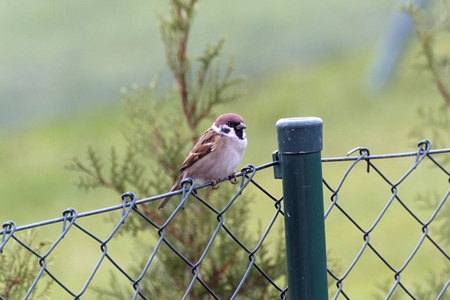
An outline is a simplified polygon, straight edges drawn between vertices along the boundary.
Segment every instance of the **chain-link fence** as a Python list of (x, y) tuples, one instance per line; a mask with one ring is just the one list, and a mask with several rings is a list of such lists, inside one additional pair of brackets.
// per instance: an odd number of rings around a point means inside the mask
[[(69, 295), (75, 299), (80, 299), (90, 286), (93, 280), (107, 259), (129, 282), (129, 286), (136, 291), (131, 299), (153, 299), (157, 295), (146, 295), (141, 292), (141, 281), (156, 259), (159, 251), (171, 251), (178, 257), (179, 263), (187, 265), (192, 272), (190, 282), (186, 289), (183, 299), (187, 299), (195, 283), (199, 284), (215, 299), (220, 299), (213, 289), (202, 279), (200, 269), (220, 231), (224, 232), (233, 240), (237, 247), (241, 248), (247, 253), (249, 260), (246, 270), (231, 297), (232, 299), (236, 298), (252, 269), (257, 270), (263, 278), (285, 298), (288, 287), (278, 285), (259, 265), (256, 255), (262, 244), (265, 240), (274, 223), (283, 213), (281, 207), (282, 198), (277, 198), (272, 195), (253, 179), (257, 172), (271, 167), (277, 163), (273, 162), (259, 167), (248, 166), (243, 169), (241, 173), (236, 174), (237, 178), (242, 177), (238, 190), (223, 209), (219, 211), (194, 192), (194, 180), (188, 179), (183, 182), (182, 199), (180, 203), (163, 224), (159, 225), (147, 215), (140, 210), (139, 206), (149, 202), (158, 201), (168, 195), (159, 195), (138, 201), (133, 193), (126, 193), (122, 196), (123, 204), (93, 211), (79, 213), (74, 209), (68, 209), (63, 212), (63, 217), (18, 227), (14, 222), (7, 222), (3, 224), (3, 229), (0, 233), (2, 237), (0, 248), (0, 252), (15, 242), (34, 255), (36, 264), (40, 264), (40, 269), (24, 298), (27, 299), (42, 280), (45, 273), (50, 279)], [(61, 255), (56, 253), (57, 246), (69, 232), (78, 230), (98, 244), (100, 248), (98, 260), (88, 278), (81, 289), (76, 291), (72, 289), (53, 273), (48, 263), (49, 257)], [(267, 227), (254, 248), (250, 249), (233, 233), (233, 228), (229, 228), (225, 223), (227, 212), (235, 201), (250, 184), (257, 188), (273, 202), (275, 209)], [(166, 229), (179, 213), (189, 205), (197, 205), (198, 202), (204, 205), (216, 215), (217, 223), (211, 224), (215, 229), (200, 257), (195, 261), (190, 261), (183, 255), (184, 249), (177, 249), (167, 237), (171, 234)], [(119, 263), (109, 253), (108, 247), (119, 230), (130, 218), (141, 218), (147, 222), (148, 228), (157, 231), (159, 238), (151, 252), (147, 261), (139, 276), (135, 278)], [(47, 226), (56, 223), (62, 223), (62, 232), (44, 253), (39, 253), (21, 240), (17, 235), (21, 231), (29, 230), (36, 227)], [(80, 224), (80, 219), (88, 217), (99, 217), (112, 211), (121, 211), (122, 216), (112, 231), (106, 239), (102, 239)], [(211, 184), (204, 184), (199, 189), (207, 187)], [(167, 246), (164, 250), (160, 250), (163, 244)], [(188, 201), (196, 199), (196, 204)], [(64, 257), (61, 259), (76, 259)], [(8, 272), (7, 269), (0, 272)]]
[[(450, 295), (450, 284), (449, 225), (449, 205), (447, 201), (450, 194), (450, 149), (431, 150), (431, 142), (425, 140), (420, 142), (416, 152), (402, 153), (386, 155), (371, 155), (368, 148), (357, 148), (348, 153), (359, 153), (355, 156), (323, 159), (324, 169), (331, 163), (345, 162), (350, 163), (343, 172), (343, 176), (332, 186), (324, 177), (323, 181), (328, 197), (331, 201), (325, 213), (326, 222), (334, 213), (342, 224), (346, 222), (356, 231), (354, 237), (359, 236), (359, 242), (355, 247), (355, 254), (349, 256), (348, 265), (341, 265), (338, 271), (329, 268), (328, 272), (337, 288), (333, 297), (342, 296), (348, 300), (352, 296), (345, 291), (346, 282), (364, 255), (368, 255), (374, 264), (386, 267), (388, 279), (382, 283), (379, 274), (373, 276), (379, 280), (370, 284), (378, 284), (378, 292), (374, 298), (437, 299), (448, 299)], [(360, 176), (367, 176), (371, 183), (377, 181), (376, 188), (384, 191), (384, 196), (377, 199), (377, 208), (370, 213), (370, 218), (362, 220), (355, 211), (347, 206), (348, 195), (343, 196), (347, 184), (352, 184), (352, 180), (348, 181), (353, 171)], [(413, 279), (408, 272), (408, 267), (417, 256), (419, 251), (427, 247), (424, 259), (432, 261), (428, 268), (436, 271), (427, 275), (426, 266), (417, 266), (422, 274)], [(372, 197), (371, 191), (365, 191), (359, 198), (359, 205), (362, 205)], [(378, 241), (386, 241), (394, 234), (398, 240), (386, 245)], [(402, 257), (394, 257), (393, 251), (402, 252)], [(403, 164), (396, 164), (392, 161), (403, 159)], [(423, 176), (412, 179), (418, 173), (427, 173)], [(365, 272), (376, 273), (372, 268)], [(426, 182), (423, 186), (418, 185), (420, 181)], [(410, 191), (416, 184), (417, 191)], [(394, 211), (389, 217), (388, 211)], [(400, 244), (409, 245), (401, 248)], [(408, 178), (414, 181), (408, 183)], [(392, 251), (386, 251), (390, 246)], [(429, 258), (430, 252), (434, 256)], [(435, 182), (432, 187), (430, 182)], [(382, 223), (387, 218), (386, 224)], [(401, 222), (393, 222), (394, 219)], [(430, 289), (424, 289), (428, 285)]]
[[(305, 256), (304, 253), (321, 253), (313, 247), (325, 245), (325, 241), (313, 241), (317, 238), (322, 239), (319, 232), (312, 235), (304, 231), (301, 222), (296, 228), (286, 222), (287, 235), (304, 235), (305, 239), (299, 241), (301, 248), (287, 242), (288, 261), (297, 265), (288, 265), (287, 276), (292, 287), (291, 278), (301, 274), (298, 284), (294, 282), (294, 290), (288, 288), (286, 281), (274, 276), (274, 270), (265, 270), (261, 265), (263, 244), (267, 244), (269, 232), (278, 235), (275, 224), (281, 220), (295, 217), (295, 211), (288, 211), (287, 200), (266, 188), (256, 177), (260, 171), (273, 169), (275, 177), (287, 182), (286, 173), (280, 174), (280, 167), (286, 168), (286, 157), (276, 154), (273, 162), (256, 167), (248, 165), (236, 176), (241, 179), (234, 195), (220, 211), (195, 191), (211, 185), (207, 184), (194, 188), (195, 182), (190, 179), (184, 180), (182, 191), (170, 193), (181, 194), (181, 201), (162, 224), (156, 221), (140, 209), (147, 203), (160, 200), (169, 194), (160, 195), (140, 200), (132, 193), (122, 194), (122, 204), (79, 214), (75, 209), (64, 210), (63, 217), (17, 227), (14, 222), (4, 222), (1, 236), (0, 253), (16, 244), (31, 254), (31, 259), (40, 266), (27, 286), (28, 292), (22, 296), (26, 300), (48, 278), (67, 296), (74, 299), (85, 298), (88, 290), (96, 288), (95, 279), (107, 265), (123, 278), (133, 292), (132, 299), (159, 299), (157, 295), (144, 292), (143, 279), (156, 264), (160, 251), (171, 251), (175, 260), (192, 271), (179, 275), (188, 278), (182, 299), (191, 299), (194, 286), (203, 288), (211, 299), (253, 299), (250, 279), (256, 276), (282, 299), (300, 299), (299, 294), (291, 294), (297, 287), (318, 288), (316, 280), (303, 279), (303, 274), (311, 274), (307, 263), (323, 258)], [(447, 201), (450, 193), (450, 149), (432, 150), (430, 141), (421, 141), (416, 152), (372, 156), (367, 148), (357, 148), (344, 157), (321, 159), (323, 177), (320, 172), (320, 186), (324, 188), (324, 211), (328, 252), (328, 281), (328, 296), (335, 299), (361, 298), (360, 293), (367, 293), (369, 285), (377, 294), (364, 294), (366, 298), (372, 295), (375, 299), (388, 298), (424, 299), (423, 292), (430, 299), (446, 299), (450, 297), (450, 289), (449, 222), (449, 205)], [(185, 250), (171, 242), (170, 235), (177, 234), (167, 229), (172, 222), (177, 222), (177, 217), (189, 207), (203, 205), (215, 216), (214, 228), (197, 260), (188, 259), (184, 254)], [(214, 250), (213, 243), (223, 235), (249, 257), (239, 280), (227, 296), (217, 294), (212, 282), (203, 279), (208, 267), (205, 262)], [(49, 263), (50, 259), (77, 260), (83, 261), (84, 257), (66, 257), (57, 250), (63, 239), (72, 231), (76, 231), (99, 247), (98, 258), (86, 280), (76, 290), (66, 283), (67, 275), (56, 274)], [(119, 230), (133, 218), (143, 219), (149, 231), (158, 232), (153, 248), (146, 251), (148, 255), (137, 276), (133, 276), (121, 260), (111, 254)], [(227, 224), (227, 215), (240, 197), (250, 187), (258, 191), (258, 204), (267, 201), (266, 210), (263, 229), (257, 241), (251, 246), (234, 232), (239, 224)], [(62, 229), (58, 237), (44, 250), (37, 250), (26, 243), (18, 234), (33, 228), (49, 226), (58, 222)], [(410, 265), (425, 247), (424, 254), (434, 253), (433, 257), (419, 259), (431, 262), (433, 270), (444, 270), (441, 277), (431, 274), (431, 290), (424, 289), (427, 280), (422, 277), (410, 284), (412, 274), (407, 274)], [(101, 218), (107, 213), (121, 211), (121, 216), (107, 237), (103, 238), (82, 224), (81, 220), (85, 218)], [(405, 199), (404, 195), (412, 195), (403, 189), (409, 179), (422, 172), (436, 184), (421, 190), (415, 200)], [(390, 259), (393, 252), (404, 254), (404, 250), (391, 249), (399, 244), (412, 245), (406, 257)], [(409, 165), (404, 171), (399, 167), (384, 169), (380, 164), (393, 165), (392, 160), (405, 160)], [(394, 231), (399, 231), (400, 240), (392, 243), (378, 244), (382, 235), (395, 236)], [(362, 191), (351, 187), (362, 184), (367, 173), (369, 183), (378, 182), (372, 187), (363, 187)], [(374, 265), (387, 270), (388, 279), (385, 284)], [(375, 273), (370, 280), (360, 281), (361, 273)], [(306, 187), (306, 192), (298, 197), (308, 197), (311, 186), (302, 181), (302, 188)], [(306, 173), (306, 180), (315, 176)], [(375, 190), (383, 190), (381, 197)], [(409, 223), (402, 223), (406, 215)], [(390, 211), (395, 211), (394, 216), (388, 216)], [(315, 292), (302, 292), (314, 296)], [(83, 248), (84, 243), (80, 243), (77, 247)], [(10, 272), (6, 268), (0, 272)], [(305, 171), (296, 168), (295, 172)], [(322, 276), (313, 272), (313, 276)]]

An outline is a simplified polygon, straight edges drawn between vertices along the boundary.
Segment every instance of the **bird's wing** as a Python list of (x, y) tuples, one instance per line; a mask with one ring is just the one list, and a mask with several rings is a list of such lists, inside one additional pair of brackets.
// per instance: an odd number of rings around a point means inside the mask
[(220, 135), (210, 128), (201, 136), (199, 140), (193, 148), (183, 163), (178, 173), (184, 172), (183, 171), (195, 163), (203, 157), (213, 152), (216, 148), (216, 142)]

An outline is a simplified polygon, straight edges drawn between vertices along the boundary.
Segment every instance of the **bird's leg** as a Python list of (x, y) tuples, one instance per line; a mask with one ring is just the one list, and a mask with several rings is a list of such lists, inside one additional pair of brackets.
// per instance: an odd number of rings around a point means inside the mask
[(216, 179), (211, 179), (212, 184), (211, 189), (211, 190), (215, 190), (219, 188), (218, 184), (218, 180)]
[(228, 177), (230, 178), (228, 178), (231, 183), (233, 184), (237, 184), (238, 182), (236, 175), (236, 172), (234, 172)]

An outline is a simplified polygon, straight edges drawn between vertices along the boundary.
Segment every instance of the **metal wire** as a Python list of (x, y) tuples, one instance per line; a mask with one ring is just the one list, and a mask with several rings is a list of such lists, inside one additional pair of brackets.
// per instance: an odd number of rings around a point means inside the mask
[[(90, 287), (93, 280), (107, 260), (115, 269), (126, 278), (134, 289), (133, 299), (149, 299), (150, 295), (145, 295), (143, 291), (143, 278), (155, 264), (155, 260), (163, 244), (168, 251), (172, 251), (182, 264), (186, 265), (192, 273), (182, 299), (188, 299), (196, 282), (200, 284), (213, 299), (221, 298), (203, 278), (201, 267), (210, 253), (212, 246), (220, 233), (224, 233), (241, 249), (247, 253), (249, 261), (241, 280), (232, 292), (231, 299), (237, 299), (241, 294), (242, 288), (252, 270), (258, 272), (269, 286), (278, 291), (280, 299), (288, 299), (288, 286), (282, 286), (271, 277), (271, 272), (263, 270), (257, 255), (280, 216), (285, 217), (281, 204), (283, 197), (276, 197), (255, 180), (255, 174), (259, 171), (277, 166), (279, 162), (275, 161), (256, 167), (249, 165), (242, 169), (236, 176), (241, 178), (240, 187), (220, 212), (194, 191), (206, 187), (212, 183), (195, 186), (195, 180), (187, 179), (182, 182), (183, 188), (179, 191), (159, 195), (139, 200), (130, 192), (122, 195), (122, 204), (81, 213), (71, 208), (64, 211), (62, 217), (20, 226), (11, 221), (3, 223), (1, 234), (0, 253), (14, 241), (37, 258), (40, 266), (39, 271), (23, 298), (27, 300), (39, 284), (44, 273), (68, 294), (75, 299), (80, 299)], [(328, 267), (329, 278), (336, 283), (336, 293), (330, 296), (334, 299), (343, 297), (349, 300), (351, 296), (344, 288), (352, 272), (364, 253), (371, 251), (392, 273), (392, 283), (384, 298), (389, 298), (399, 289), (412, 299), (416, 299), (413, 288), (405, 284), (401, 277), (427, 239), (434, 246), (446, 261), (450, 263), (450, 255), (430, 232), (430, 226), (441, 211), (450, 196), (450, 187), (445, 193), (427, 220), (423, 220), (400, 198), (399, 187), (424, 161), (428, 161), (448, 178), (450, 174), (449, 168), (438, 162), (434, 156), (450, 154), (450, 149), (431, 150), (431, 142), (424, 140), (419, 143), (417, 151), (413, 152), (379, 155), (370, 155), (368, 148), (357, 148), (349, 152), (346, 157), (322, 158), (324, 169), (331, 163), (352, 162), (334, 188), (324, 177), (323, 182), (324, 188), (331, 193), (331, 202), (323, 215), (326, 221), (331, 212), (339, 213), (346, 219), (360, 232), (363, 242), (358, 252), (342, 273)], [(48, 267), (48, 258), (55, 254), (55, 249), (64, 237), (76, 228), (100, 246), (100, 255), (92, 271), (80, 289), (75, 291), (62, 282)], [(366, 164), (367, 170), (379, 176), (390, 190), (391, 195), (371, 225), (366, 227), (357, 222), (354, 216), (343, 208), (340, 193), (357, 165), (362, 163)], [(380, 222), (395, 201), (420, 225), (422, 233), (414, 248), (399, 268), (395, 268), (374, 244), (372, 240), (373, 234), (379, 227)], [(167, 237), (171, 234), (166, 229), (188, 203), (188, 198), (195, 200), (216, 215), (217, 224), (210, 224), (215, 227), (200, 256), (196, 261), (189, 260)], [(108, 246), (126, 220), (139, 217), (158, 232), (158, 239), (144, 266), (137, 277), (131, 276), (108, 252)], [(272, 215), (254, 248), (250, 249), (233, 233), (233, 229), (225, 224), (227, 213), (241, 195), (250, 185), (257, 189), (274, 204)], [(62, 230), (60, 234), (45, 253), (40, 254), (22, 241), (18, 236), (18, 232), (62, 222)], [(137, 207), (142, 204), (162, 199), (167, 196), (181, 194), (182, 200), (162, 225), (158, 224)], [(109, 212), (122, 210), (122, 216), (106, 239), (101, 239), (81, 225), (79, 221), (81, 218), (98, 216)], [(397, 181), (392, 181), (374, 164), (374, 160), (384, 160), (394, 158), (412, 157), (417, 157), (408, 170)], [(450, 278), (435, 296), (439, 300), (449, 293)]]
[[(350, 151), (348, 155), (353, 153), (359, 151), (359, 156), (342, 158), (324, 159), (323, 162), (336, 162), (353, 161), (344, 174), (336, 188), (332, 188), (324, 178), (324, 185), (332, 194), (331, 198), (331, 203), (325, 214), (325, 219), (327, 218), (331, 210), (337, 209), (346, 218), (361, 232), (364, 241), (359, 251), (345, 271), (340, 275), (335, 274), (332, 269), (327, 270), (336, 283), (337, 289), (336, 293), (332, 296), (334, 300), (341, 296), (350, 299), (348, 295), (344, 292), (344, 283), (352, 269), (356, 266), (363, 253), (370, 250), (391, 270), (394, 280), (394, 282), (384, 298), (389, 299), (399, 287), (408, 296), (412, 299), (417, 299), (411, 287), (407, 287), (401, 280), (401, 275), (422, 246), (425, 239), (429, 239), (450, 265), (450, 259), (449, 254), (436, 241), (429, 233), (429, 229), (430, 225), (440, 211), (450, 195), (450, 186), (439, 202), (430, 218), (426, 221), (422, 221), (405, 203), (400, 197), (398, 187), (404, 182), (407, 177), (411, 175), (424, 160), (428, 159), (436, 167), (443, 172), (447, 179), (445, 183), (448, 187), (450, 172), (445, 167), (432, 157), (432, 155), (450, 153), (450, 149), (431, 150), (431, 142), (426, 139), (418, 143), (418, 150), (414, 152), (394, 154), (371, 156), (368, 149), (364, 148), (358, 148)], [(379, 213), (372, 225), (365, 229), (347, 212), (343, 208), (338, 202), (339, 194), (347, 178), (349, 173), (353, 171), (356, 165), (363, 161), (367, 164), (367, 172), (372, 170), (386, 182), (391, 191), (391, 195), (384, 207)], [(413, 249), (400, 268), (395, 268), (381, 253), (371, 242), (371, 235), (377, 227), (387, 211), (396, 200), (414, 220), (420, 224), (423, 233)], [(417, 157), (408, 170), (396, 181), (392, 181), (375, 166), (372, 160), (379, 159), (400, 158), (410, 156)], [(449, 286), (450, 278), (436, 296), (436, 299), (441, 299)]]

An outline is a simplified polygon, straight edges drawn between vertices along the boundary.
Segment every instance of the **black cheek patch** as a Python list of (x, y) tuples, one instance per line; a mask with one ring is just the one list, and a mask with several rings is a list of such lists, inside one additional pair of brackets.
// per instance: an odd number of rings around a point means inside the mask
[(225, 127), (220, 130), (225, 133), (226, 134), (227, 134), (232, 130), (230, 129)]

